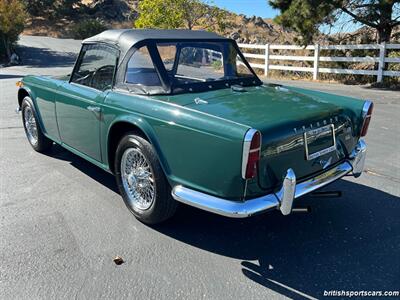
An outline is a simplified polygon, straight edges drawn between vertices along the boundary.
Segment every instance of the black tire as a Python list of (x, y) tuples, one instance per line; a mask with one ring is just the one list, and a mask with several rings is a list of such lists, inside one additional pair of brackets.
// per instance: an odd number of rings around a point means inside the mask
[[(120, 193), (127, 207), (137, 219), (146, 224), (152, 225), (160, 223), (168, 219), (174, 215), (177, 207), (177, 202), (171, 197), (171, 189), (162, 169), (158, 157), (151, 144), (143, 138), (131, 132), (125, 135), (120, 141), (116, 151), (116, 155), (114, 165), (116, 180)], [(133, 151), (140, 152), (145, 158), (150, 168), (152, 175), (154, 191), (155, 190), (150, 207), (145, 209), (140, 209), (133, 204), (124, 186), (121, 169), (121, 161), (122, 163), (124, 153), (128, 150), (132, 151), (131, 149), (135, 149)]]
[[(49, 150), (52, 146), (53, 142), (44, 135), (41, 129), (34, 106), (33, 106), (31, 98), (25, 97), (23, 100), (21, 107), (22, 113), (22, 120), (26, 135), (29, 142), (33, 149), (38, 152), (45, 152)], [(36, 139), (30, 138), (30, 134), (28, 132), (27, 125), (25, 121), (25, 117), (28, 112), (32, 113), (33, 121), (36, 127)]]

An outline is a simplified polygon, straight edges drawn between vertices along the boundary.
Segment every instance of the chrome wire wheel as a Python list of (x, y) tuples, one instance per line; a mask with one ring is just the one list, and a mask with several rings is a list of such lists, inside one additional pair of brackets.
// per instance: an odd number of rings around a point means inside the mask
[(38, 135), (37, 126), (33, 111), (31, 107), (27, 106), (24, 111), (24, 122), (27, 136), (29, 141), (32, 145), (36, 145), (38, 141)]
[(122, 155), (121, 164), (121, 177), (124, 189), (128, 197), (129, 202), (133, 209), (143, 211), (149, 209), (152, 205), (155, 199), (156, 194), (156, 190), (153, 171), (148, 161), (142, 152), (137, 148), (127, 148)]

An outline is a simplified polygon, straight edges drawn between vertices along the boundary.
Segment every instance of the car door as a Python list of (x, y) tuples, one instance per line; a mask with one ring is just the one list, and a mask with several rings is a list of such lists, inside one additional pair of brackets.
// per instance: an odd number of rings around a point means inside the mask
[(113, 47), (103, 44), (88, 44), (83, 46), (73, 71), (70, 81), (65, 83), (59, 87), (56, 102), (56, 112), (57, 120), (61, 141), (66, 145), (73, 148), (95, 160), (101, 162), (100, 133), (100, 123), (102, 119), (102, 104), (107, 94), (112, 86), (118, 55), (118, 51)]

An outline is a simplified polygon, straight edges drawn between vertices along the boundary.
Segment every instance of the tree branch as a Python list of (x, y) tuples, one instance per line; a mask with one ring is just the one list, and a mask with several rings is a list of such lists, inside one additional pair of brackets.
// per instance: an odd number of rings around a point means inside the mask
[(345, 7), (340, 7), (341, 10), (349, 15), (357, 21), (364, 24), (374, 28), (378, 28), (378, 25), (368, 21), (358, 16), (352, 12), (350, 11)]
[(354, 4), (351, 6), (354, 6), (354, 8), (362, 8), (369, 7), (373, 7), (375, 8), (380, 6), (377, 4), (360, 4), (358, 5)]

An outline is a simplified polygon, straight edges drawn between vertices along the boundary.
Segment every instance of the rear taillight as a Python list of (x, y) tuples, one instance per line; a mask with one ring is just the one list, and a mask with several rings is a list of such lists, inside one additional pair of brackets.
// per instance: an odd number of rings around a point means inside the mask
[(370, 122), (373, 109), (373, 103), (370, 101), (366, 101), (364, 104), (363, 109), (363, 113), (362, 111), (363, 117), (363, 124), (361, 130), (360, 136), (362, 137), (366, 136)]
[(242, 175), (242, 179), (248, 179), (253, 178), (257, 175), (257, 171), (258, 163), (260, 158), (261, 146), (261, 133), (254, 129), (249, 129), (245, 136), (243, 147)]

